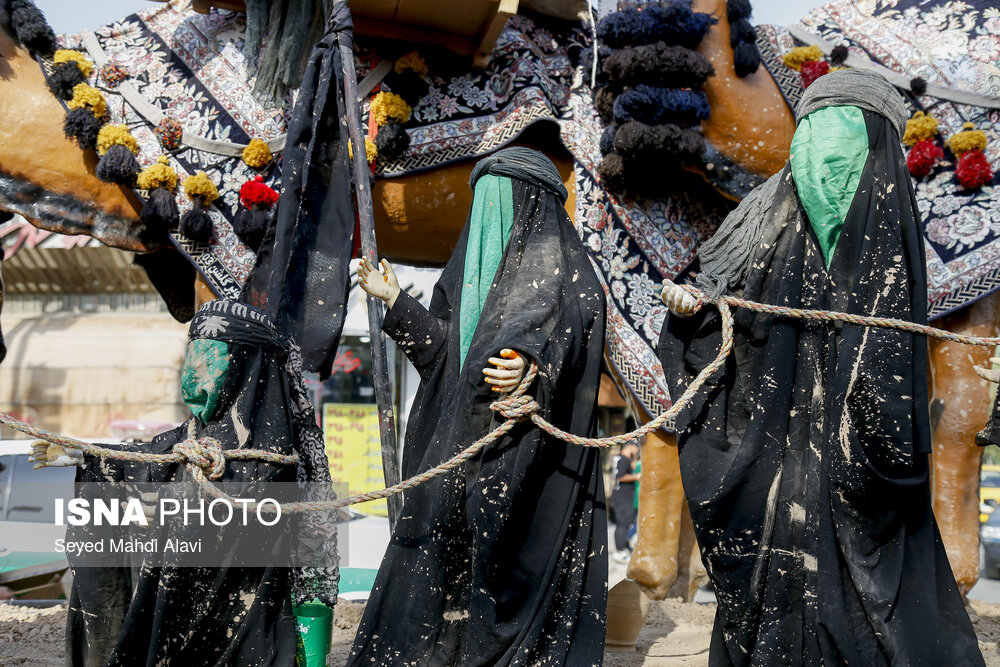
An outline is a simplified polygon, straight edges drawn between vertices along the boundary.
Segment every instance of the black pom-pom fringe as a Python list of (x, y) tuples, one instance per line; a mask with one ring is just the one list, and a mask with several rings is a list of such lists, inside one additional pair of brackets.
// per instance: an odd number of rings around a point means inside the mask
[(129, 186), (133, 186), (140, 168), (135, 156), (129, 149), (121, 145), (113, 145), (101, 158), (97, 166), (96, 174), (101, 181)]
[(211, 216), (209, 212), (196, 206), (184, 214), (180, 221), (180, 232), (189, 239), (198, 243), (206, 244), (210, 242), (213, 234), (213, 224)]
[(41, 11), (29, 0), (10, 0), (8, 7), (10, 12), (10, 25), (16, 39), (34, 53), (41, 55), (49, 55), (54, 52), (56, 41), (55, 35)]
[(734, 70), (738, 77), (744, 77), (757, 71), (761, 61), (761, 57), (755, 43), (751, 42), (745, 42), (734, 47)]
[(753, 43), (756, 39), (756, 31), (747, 19), (742, 19), (730, 24), (730, 43), (733, 48), (742, 43)]
[(392, 160), (397, 159), (403, 155), (409, 147), (410, 139), (402, 125), (398, 121), (391, 120), (379, 128), (375, 138), (375, 142), (379, 157)]
[(678, 159), (685, 161), (696, 161), (705, 149), (705, 142), (700, 132), (694, 129), (681, 128), (676, 125), (670, 124), (649, 126), (634, 121), (626, 123), (619, 128), (614, 138), (614, 151), (631, 161), (642, 160), (647, 163), (642, 166), (655, 170), (657, 166)]
[(927, 81), (921, 77), (914, 77), (910, 82), (910, 91), (916, 96), (921, 96), (925, 94), (927, 89)]
[(614, 153), (610, 153), (603, 158), (597, 169), (601, 182), (607, 189), (613, 192), (624, 192), (627, 186), (627, 180), (625, 170), (625, 163), (622, 157)]
[(614, 105), (616, 97), (615, 92), (611, 86), (604, 86), (597, 89), (594, 94), (594, 100), (595, 108), (600, 118), (606, 123), (612, 122), (614, 115)]
[(607, 126), (602, 134), (599, 143), (600, 153), (604, 156), (614, 151), (614, 139), (618, 126), (613, 124)]
[(249, 209), (241, 207), (234, 217), (233, 224), (234, 233), (254, 253), (258, 252), (268, 228), (271, 218), (270, 211)]
[(92, 149), (96, 148), (96, 140), (102, 124), (101, 120), (97, 119), (89, 109), (81, 108), (69, 110), (64, 121), (64, 133), (68, 138), (77, 142), (81, 148)]
[(76, 85), (85, 81), (85, 78), (77, 65), (72, 62), (56, 63), (47, 82), (50, 91), (57, 97), (64, 100), (68, 100), (72, 98), (73, 94), (73, 89)]
[(140, 213), (140, 219), (145, 226), (146, 232), (150, 238), (155, 238), (169, 232), (177, 229), (179, 222), (179, 211), (174, 194), (163, 188), (155, 188), (150, 193)]
[(654, 86), (668, 88), (700, 88), (714, 72), (714, 68), (702, 54), (685, 47), (669, 46), (662, 42), (654, 44), (635, 47), (627, 47), (616, 51), (604, 60), (604, 69), (613, 81), (621, 85), (633, 85), (643, 83)]

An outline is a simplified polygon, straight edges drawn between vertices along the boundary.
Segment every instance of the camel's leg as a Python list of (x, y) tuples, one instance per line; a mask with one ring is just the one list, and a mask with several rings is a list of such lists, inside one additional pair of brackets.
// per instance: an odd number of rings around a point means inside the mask
[(668, 592), (667, 597), (679, 597), (686, 602), (692, 602), (698, 589), (708, 581), (708, 576), (701, 556), (687, 504), (685, 499), (681, 511), (681, 522), (678, 552), (678, 568), (676, 580)]
[[(931, 338), (930, 355), (932, 373), (931, 400), (933, 459), (933, 478), (932, 482), (934, 511), (954, 575), (963, 595), (976, 584), (979, 573), (979, 482), (981, 449), (974, 444), (974, 436), (987, 422), (990, 407), (987, 382), (975, 374), (973, 366), (988, 366), (994, 348), (976, 347)], [(957, 314), (942, 319), (937, 325), (953, 332), (982, 336), (995, 336), (1000, 315), (1000, 292), (976, 303)]]
[(201, 274), (196, 272), (195, 285), (195, 312), (205, 303), (218, 298), (212, 289), (207, 283)]
[[(628, 566), (627, 576), (636, 581), (648, 596), (657, 600), (666, 598), (678, 576), (678, 550), (682, 545), (682, 517), (686, 510), (679, 466), (675, 435), (653, 432), (647, 436), (642, 451), (643, 464), (639, 494), (639, 511), (637, 544)], [(646, 421), (649, 415), (642, 415)]]

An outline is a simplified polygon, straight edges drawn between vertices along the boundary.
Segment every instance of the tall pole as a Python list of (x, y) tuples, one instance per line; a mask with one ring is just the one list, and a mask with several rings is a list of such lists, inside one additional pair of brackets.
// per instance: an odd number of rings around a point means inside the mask
[[(366, 159), (365, 134), (362, 130), (357, 81), (350, 32), (340, 32), (338, 43), (343, 64), (345, 101), (349, 133), (353, 149), (352, 166), (359, 219), (361, 253), (374, 265), (379, 264), (374, 227), (370, 174)], [(382, 329), (384, 315), (382, 301), (368, 294), (367, 299), (370, 336), (373, 364), (373, 380), (378, 411), (384, 481), (387, 486), (397, 484), (400, 480), (395, 423), (389, 381), (385, 338)], [(388, 512), (390, 528), (394, 528), (401, 506), (401, 498), (398, 494), (388, 498)]]

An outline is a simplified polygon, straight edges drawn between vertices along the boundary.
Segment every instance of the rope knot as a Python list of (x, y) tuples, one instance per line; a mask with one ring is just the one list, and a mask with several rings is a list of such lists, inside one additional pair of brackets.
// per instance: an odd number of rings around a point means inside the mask
[(216, 480), (221, 478), (225, 471), (226, 461), (224, 452), (219, 442), (213, 438), (205, 438), (201, 439), (189, 438), (173, 446), (173, 452), (181, 457), (182, 462), (195, 466), (206, 472), (209, 479)]
[(678, 285), (678, 286), (690, 295), (695, 298), (696, 302), (694, 309), (691, 313), (696, 313), (701, 310), (704, 304), (704, 292), (693, 285), (686, 284)]
[(490, 409), (499, 414), (504, 418), (509, 420), (520, 421), (528, 418), (534, 413), (538, 412), (540, 405), (529, 395), (523, 394), (521, 395), (511, 395), (505, 398), (497, 400), (490, 404)]

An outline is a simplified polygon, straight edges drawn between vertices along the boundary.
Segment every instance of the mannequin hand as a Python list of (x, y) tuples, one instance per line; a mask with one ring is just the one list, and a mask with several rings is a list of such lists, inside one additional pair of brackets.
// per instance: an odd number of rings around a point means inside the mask
[(489, 362), (497, 368), (486, 367), (482, 370), (485, 376), (485, 382), (491, 385), (493, 392), (508, 393), (514, 390), (520, 383), (523, 378), (525, 370), (525, 362), (522, 356), (510, 349), (505, 349), (500, 351), (500, 358), (496, 357), (489, 358)]
[(79, 465), (83, 464), (83, 455), (81, 450), (73, 448), (66, 448), (60, 445), (52, 444), (42, 440), (36, 440), (31, 445), (31, 453), (28, 460), (34, 464), (34, 469), (39, 469), (47, 467), (66, 467)]
[(400, 291), (398, 280), (391, 266), (387, 260), (383, 259), (380, 264), (384, 271), (384, 275), (366, 258), (362, 258), (358, 268), (359, 285), (368, 294), (383, 300), (389, 308), (393, 306)]
[(664, 285), (661, 291), (661, 298), (663, 302), (670, 310), (673, 314), (684, 317), (690, 315), (695, 312), (697, 305), (697, 300), (689, 293), (679, 286), (675, 284), (670, 280), (664, 279)]

